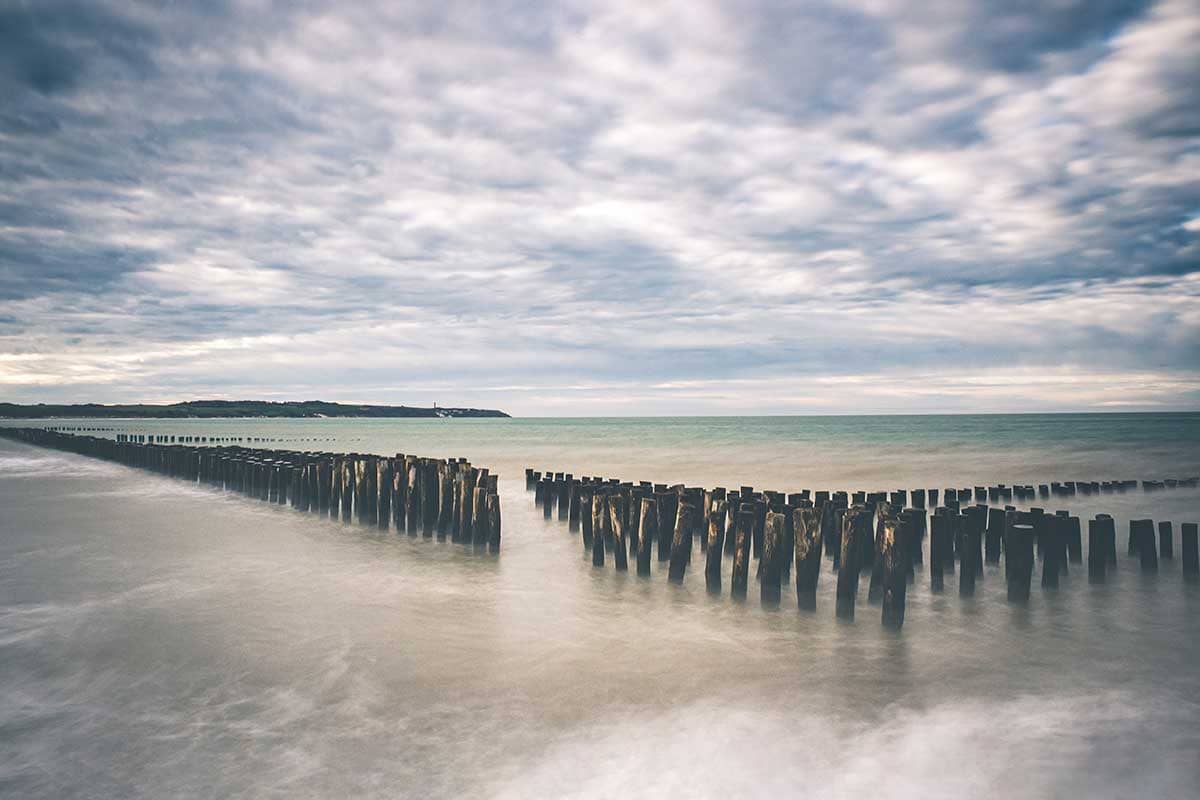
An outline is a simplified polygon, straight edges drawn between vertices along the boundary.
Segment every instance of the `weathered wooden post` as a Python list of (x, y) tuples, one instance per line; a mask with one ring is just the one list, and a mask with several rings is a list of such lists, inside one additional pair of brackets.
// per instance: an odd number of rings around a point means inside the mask
[(1081, 526), (1080, 519), (1076, 516), (1068, 516), (1066, 526), (1066, 543), (1068, 563), (1082, 563), (1082, 545)]
[(686, 550), (684, 555), (685, 559), (685, 566), (690, 564), (692, 547), (696, 538), (705, 540), (707, 531), (704, 525), (704, 517), (703, 502), (704, 494), (703, 489), (679, 487), (680, 504), (687, 503), (693, 506), (694, 510), (687, 519), (688, 526), (685, 535)]
[(1089, 520), (1089, 540), (1088, 559), (1089, 583), (1104, 583), (1106, 578), (1107, 550), (1104, 526), (1100, 519)]
[(439, 473), (438, 480), (438, 516), (436, 528), (438, 541), (445, 541), (448, 534), (452, 534), (453, 528), (454, 509), (455, 477), (450, 466), (446, 465)]
[(1181, 549), (1183, 574), (1186, 581), (1194, 582), (1200, 579), (1200, 552), (1197, 523), (1181, 523)]
[[(425, 459), (422, 468), (422, 534), (424, 538), (432, 538), (436, 527), (439, 510), (439, 501), (438, 497), (439, 485), (437, 462), (432, 459)], [(483, 530), (476, 533), (474, 541), (477, 545), (486, 543), (486, 492), (487, 487), (485, 483), (482, 487), (485, 491), (479, 498), (480, 504), (478, 518), (482, 522)]]
[(1008, 527), (1006, 534), (1005, 551), (1007, 586), (1007, 596), (1010, 603), (1023, 604), (1028, 602), (1034, 562), (1034, 529), (1031, 523), (1016, 523)]
[(763, 537), (767, 508), (765, 502), (760, 495), (753, 498), (753, 504), (755, 511), (755, 525), (753, 530), (752, 545), (752, 550), (754, 558), (759, 559), (761, 568), (761, 561)]
[(552, 479), (543, 479), (544, 486), (543, 491), (542, 506), (544, 519), (551, 519), (554, 511), (554, 500), (557, 495), (555, 486)]
[(670, 555), (673, 533), (675, 529), (678, 504), (678, 495), (671, 491), (656, 491), (655, 495), (658, 518), (657, 523), (658, 539), (657, 558), (659, 562), (667, 561)]
[(378, 458), (375, 463), (376, 473), (373, 483), (374, 496), (373, 501), (376, 508), (375, 516), (378, 527), (385, 530), (389, 528), (391, 520), (391, 492), (393, 464), (389, 458)]
[(498, 553), (501, 545), (501, 526), (502, 522), (500, 500), (498, 493), (489, 491), (486, 502), (489, 534), (488, 543), (489, 552)]
[(582, 485), (580, 493), (580, 524), (584, 548), (585, 552), (590, 552), (593, 541), (593, 493), (591, 485)]
[(612, 534), (605, 532), (608, 526), (607, 495), (601, 491), (596, 491), (592, 497), (592, 551), (593, 565), (599, 567), (604, 566), (605, 554), (605, 539)]
[(821, 510), (813, 508), (797, 508), (792, 511), (795, 540), (795, 576), (798, 608), (807, 611), (816, 610), (816, 591), (820, 573), (822, 544)]
[(983, 520), (979, 507), (970, 507), (965, 514), (960, 515), (958, 522), (962, 533), (961, 539), (962, 545), (960, 556), (962, 562), (959, 577), (959, 597), (974, 596), (977, 577), (982, 574), (983, 568), (981, 549), (981, 537)]
[(580, 496), (581, 486), (579, 481), (574, 480), (569, 483), (568, 498), (568, 526), (570, 531), (574, 532), (579, 530), (581, 521), (580, 516)]
[[(481, 547), (486, 545), (489, 535), (489, 522), (486, 503), (487, 499), (488, 489), (477, 482), (473, 491), (472, 504), (471, 539), (464, 539), (463, 544), (471, 544), (476, 547)], [(428, 534), (423, 533), (423, 537), (428, 538)]]
[(784, 518), (782, 513), (771, 511), (766, 514), (763, 543), (762, 574), (760, 586), (761, 604), (765, 607), (773, 608), (779, 605), (781, 597), (782, 560), (786, 557), (784, 549)]
[(854, 616), (860, 569), (859, 558), (862, 550), (861, 541), (864, 536), (871, 536), (872, 513), (857, 505), (849, 508), (844, 516), (842, 526), (840, 566), (836, 594), (836, 616), (843, 619), (852, 620)]
[(342, 488), (341, 493), (342, 503), (341, 514), (343, 523), (351, 523), (356, 491), (356, 477), (351, 456), (343, 459), (343, 460)]
[(731, 599), (744, 599), (747, 592), (749, 564), (751, 553), (754, 522), (756, 514), (753, 504), (749, 503), (742, 503), (735, 520), (734, 535), (735, 540), (731, 580)]
[(1000, 560), (1004, 530), (1005, 510), (993, 507), (988, 510), (987, 526), (985, 544), (985, 561), (989, 564), (998, 564)]
[(1160, 552), (1161, 557), (1168, 560), (1173, 559), (1173, 526), (1171, 521), (1160, 521), (1158, 525)]
[(723, 498), (713, 500), (708, 519), (705, 574), (707, 591), (711, 594), (719, 594), (721, 590), (721, 566), (724, 544), (728, 502)]
[[(423, 515), (422, 504), (424, 495), (422, 481), (423, 477), (419, 462), (414, 456), (406, 457), (405, 470), (407, 476), (405, 484), (406, 491), (405, 504), (406, 521), (405, 525), (408, 536), (415, 537), (419, 534)], [(470, 513), (468, 508), (464, 527), (470, 527)], [(470, 491), (473, 495), (473, 486)]]
[(464, 490), (462, 504), (462, 510), (463, 518), (461, 535), (463, 544), (471, 544), (474, 540), (473, 522), (475, 518), (474, 509), (474, 499), (479, 477), (479, 470), (471, 467), (465, 474)]
[(656, 509), (656, 500), (652, 497), (642, 497), (641, 502), (638, 532), (637, 573), (639, 577), (649, 577), (652, 552), (652, 545), (657, 534), (657, 527), (658, 517)]
[(876, 522), (874, 534), (870, 542), (870, 547), (863, 547), (864, 559), (869, 551), (870, 580), (869, 578), (867, 600), (870, 605), (878, 604), (882, 601), (883, 587), (883, 563), (880, 557), (881, 553), (883, 533), (885, 520), (893, 516), (890, 505), (886, 503), (878, 503), (875, 515)]
[(1132, 520), (1130, 538), (1136, 543), (1136, 552), (1140, 555), (1141, 567), (1144, 572), (1156, 572), (1158, 567), (1157, 549), (1155, 538), (1153, 521), (1148, 519), (1142, 520)]
[(741, 500), (738, 492), (732, 491), (727, 493), (727, 534), (725, 538), (725, 555), (729, 556), (731, 560), (734, 553), (736, 536), (735, 537), (736, 523), (736, 517), (740, 509), (740, 504)]
[(1058, 588), (1059, 584), (1059, 575), (1065, 565), (1065, 533), (1062, 518), (1056, 515), (1045, 517), (1047, 527), (1044, 537), (1041, 585), (1043, 589)]
[(620, 492), (615, 492), (609, 496), (609, 521), (613, 534), (613, 549), (614, 565), (616, 570), (623, 572), (628, 570), (627, 556), (626, 533), (627, 498)]
[(944, 588), (944, 570), (946, 542), (950, 534), (950, 526), (948, 518), (944, 513), (940, 514), (935, 513), (930, 520), (930, 588), (932, 593), (941, 593)]
[(1148, 520), (1130, 520), (1129, 527), (1129, 533), (1127, 541), (1127, 555), (1131, 556), (1136, 555), (1140, 537), (1146, 523), (1151, 522)]
[(679, 498), (676, 523), (671, 542), (668, 578), (671, 583), (682, 583), (690, 556), (693, 532), (698, 525), (699, 509), (690, 495), (685, 495)]
[(565, 477), (560, 481), (556, 481), (556, 499), (559, 521), (569, 521), (569, 508), (570, 486), (573, 481)]
[(908, 552), (908, 544), (905, 539), (910, 527), (903, 525), (896, 517), (889, 517), (884, 520), (883, 533), (881, 539), (879, 557), (883, 565), (883, 582), (882, 625), (892, 629), (899, 629), (903, 625), (905, 613), (908, 572), (911, 565), (911, 557)]

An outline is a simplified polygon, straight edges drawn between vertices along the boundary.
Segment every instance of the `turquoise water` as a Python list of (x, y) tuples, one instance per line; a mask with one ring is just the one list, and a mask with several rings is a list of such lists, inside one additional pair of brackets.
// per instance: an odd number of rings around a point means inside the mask
[(955, 574), (936, 595), (921, 568), (909, 590), (905, 626), (898, 634), (882, 628), (863, 579), (854, 623), (835, 621), (831, 564), (824, 562), (814, 614), (800, 613), (790, 592), (776, 610), (707, 594), (698, 562), (678, 587), (656, 561), (650, 579), (594, 568), (577, 535), (543, 516), (522, 484), (523, 466), (708, 485), (867, 490), (1080, 479), (1181, 477), (1198, 473), (1198, 415), (515, 420), (79, 422), (129, 432), (258, 437), (271, 446), (464, 456), (500, 471), (505, 539), (499, 556), (334, 521), (124, 467), (0, 440), (0, 796), (25, 798), (298, 797), (818, 797), (1193, 798), (1200, 773), (1200, 585), (1183, 582), (1178, 554), (1151, 577), (1123, 553), (1127, 519), (1141, 515), (1177, 523), (1200, 520), (1200, 489), (1045, 500), (1086, 517), (1101, 510), (1118, 518), (1120, 561), (1104, 585), (1091, 585), (1075, 564), (1054, 592), (1035, 586), (1027, 608), (1006, 604), (1003, 565), (988, 565), (973, 597), (959, 598)]

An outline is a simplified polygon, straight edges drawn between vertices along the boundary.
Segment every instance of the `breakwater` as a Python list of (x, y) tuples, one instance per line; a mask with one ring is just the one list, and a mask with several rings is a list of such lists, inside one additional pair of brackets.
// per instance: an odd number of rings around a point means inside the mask
[(503, 532), (497, 476), (460, 458), (441, 459), (400, 454), (391, 457), (368, 454), (297, 451), (218, 444), (207, 446), (173, 443), (177, 436), (157, 435), (154, 441), (136, 441), (121, 433), (114, 438), (85, 436), (50, 429), (0, 427), (0, 435), (14, 440), (124, 464), (201, 485), (206, 485), (313, 514), (429, 538), (471, 545), (477, 549), (498, 552)]
[[(729, 596), (738, 601), (747, 595), (752, 564), (764, 607), (778, 607), (783, 585), (794, 567), (797, 607), (814, 611), (823, 555), (831, 561), (837, 584), (835, 611), (840, 619), (854, 619), (861, 575), (869, 573), (867, 603), (881, 606), (881, 623), (894, 629), (903, 626), (907, 589), (924, 557), (924, 539), (929, 536), (929, 591), (942, 593), (946, 573), (959, 571), (959, 595), (972, 596), (987, 564), (1003, 564), (1008, 602), (1027, 604), (1035, 571), (1039, 570), (1042, 589), (1057, 590), (1060, 577), (1084, 558), (1081, 519), (1064, 508), (1051, 513), (1037, 506), (1022, 510), (1004, 501), (1057, 499), (1065, 504), (1071, 497), (1196, 487), (1200, 479), (1080, 481), (883, 491), (803, 490), (788, 493), (749, 487), (710, 489), (599, 477), (525, 468), (525, 486), (547, 519), (557, 518), (579, 535), (594, 566), (626, 571), (632, 561), (639, 576), (650, 577), (653, 561), (665, 565), (668, 581), (681, 583), (697, 548), (704, 558), (705, 583), (710, 594), (721, 594), (724, 572), (729, 572)], [(1129, 522), (1127, 554), (1140, 560), (1142, 572), (1157, 572), (1160, 558), (1174, 558), (1173, 522), (1138, 519)], [(1117, 557), (1115, 520), (1100, 512), (1088, 522), (1088, 581), (1101, 584)], [(1180, 525), (1182, 576), (1191, 583), (1200, 580), (1196, 523)]]

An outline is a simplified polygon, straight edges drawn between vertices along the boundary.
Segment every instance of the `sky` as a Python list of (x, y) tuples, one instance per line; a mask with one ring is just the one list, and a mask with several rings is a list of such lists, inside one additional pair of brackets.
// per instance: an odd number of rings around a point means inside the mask
[(0, 0), (0, 400), (15, 402), (169, 402), (191, 399), (301, 399), (499, 408), (519, 416), (1200, 410), (1200, 0), (961, 0), (594, 2), (76, 2)]

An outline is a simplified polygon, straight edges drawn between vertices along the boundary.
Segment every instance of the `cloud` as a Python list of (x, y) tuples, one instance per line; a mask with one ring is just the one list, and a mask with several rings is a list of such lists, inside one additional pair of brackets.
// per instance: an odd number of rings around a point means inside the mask
[[(993, 408), (1196, 407), (1200, 340), (1200, 183), (1199, 12), (1186, 0), (1139, 3), (915, 3), (867, 0), (837, 4), (732, 3), (278, 4), (249, 1), (215, 4), (17, 3), (2, 10), (0, 74), (8, 99), (0, 119), (0, 392), (13, 399), (317, 396), (358, 400), (492, 404), (518, 413), (791, 410)], [(870, 376), (870, 391), (838, 392), (819, 381)], [(1022, 391), (982, 379), (996, 372), (1029, 379)], [(1058, 376), (1099, 376), (1075, 394)], [(934, 392), (904, 387), (904, 375), (921, 375)], [(762, 387), (770, 402), (749, 401), (744, 386)], [(798, 375), (821, 392), (794, 392)]]

